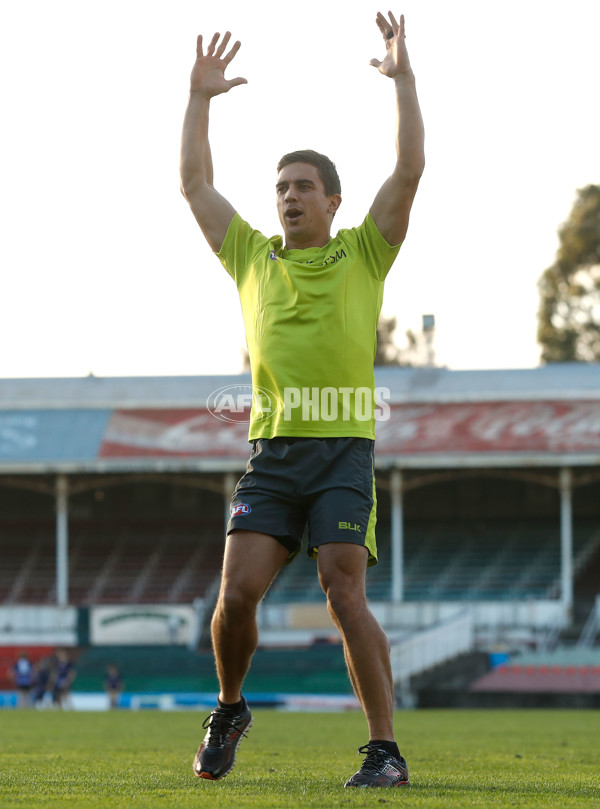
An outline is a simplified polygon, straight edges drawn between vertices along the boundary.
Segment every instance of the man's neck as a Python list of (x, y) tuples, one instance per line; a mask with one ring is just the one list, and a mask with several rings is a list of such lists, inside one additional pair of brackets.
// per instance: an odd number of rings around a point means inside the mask
[(310, 239), (306, 241), (298, 241), (291, 238), (286, 238), (285, 245), (285, 250), (301, 249), (318, 248), (325, 247), (331, 239), (331, 234), (327, 234), (322, 237), (317, 239)]

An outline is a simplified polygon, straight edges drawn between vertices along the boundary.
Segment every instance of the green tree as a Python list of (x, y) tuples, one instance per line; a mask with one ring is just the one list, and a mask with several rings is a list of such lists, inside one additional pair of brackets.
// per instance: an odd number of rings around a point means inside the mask
[(538, 313), (538, 341), (542, 347), (542, 361), (548, 363), (574, 361), (591, 362), (600, 361), (600, 185), (589, 185), (577, 191), (577, 196), (569, 217), (559, 230), (560, 244), (554, 264), (545, 271), (538, 282), (540, 301)]
[(402, 349), (395, 344), (394, 336), (397, 325), (397, 319), (394, 317), (387, 318), (380, 316), (377, 328), (377, 340), (376, 353), (374, 363), (375, 366), (408, 366), (420, 364), (414, 355), (417, 353), (417, 339), (412, 331), (407, 330), (406, 335), (408, 345), (406, 349)]

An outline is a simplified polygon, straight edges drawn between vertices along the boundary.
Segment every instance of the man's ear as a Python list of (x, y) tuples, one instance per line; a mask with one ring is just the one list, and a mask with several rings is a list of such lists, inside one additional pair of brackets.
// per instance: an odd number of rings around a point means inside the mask
[(328, 212), (332, 213), (332, 217), (336, 213), (340, 206), (342, 201), (342, 198), (340, 194), (335, 194), (329, 197)]

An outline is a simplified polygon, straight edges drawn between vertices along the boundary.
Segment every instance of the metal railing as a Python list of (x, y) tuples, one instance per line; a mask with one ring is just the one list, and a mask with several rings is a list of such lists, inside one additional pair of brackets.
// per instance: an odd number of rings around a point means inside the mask
[(577, 649), (587, 648), (591, 648), (594, 644), (596, 637), (600, 631), (600, 595), (597, 594), (594, 605), (586, 621), (576, 645)]
[(402, 684), (407, 682), (410, 677), (473, 649), (474, 643), (473, 616), (469, 610), (463, 610), (451, 618), (424, 629), (413, 632), (401, 638), (391, 646), (391, 663), (394, 682)]

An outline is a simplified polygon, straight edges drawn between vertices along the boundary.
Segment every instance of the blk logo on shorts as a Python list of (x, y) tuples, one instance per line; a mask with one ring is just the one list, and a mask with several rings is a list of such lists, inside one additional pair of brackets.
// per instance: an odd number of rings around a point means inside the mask
[(338, 521), (338, 528), (344, 530), (348, 530), (355, 531), (361, 534), (361, 529), (360, 524), (352, 523), (345, 521)]
[(251, 512), (251, 508), (248, 504), (240, 503), (233, 507), (231, 513), (232, 517), (240, 516), (249, 514)]

